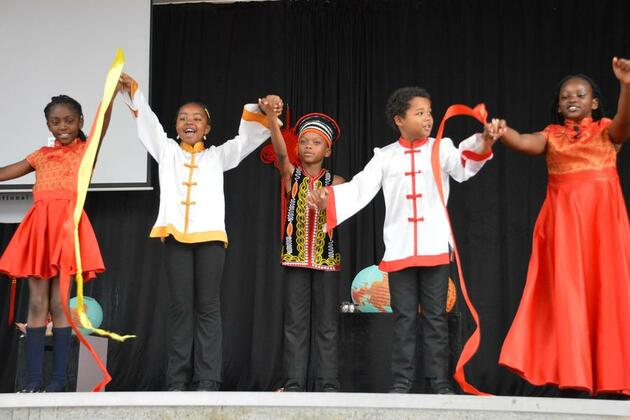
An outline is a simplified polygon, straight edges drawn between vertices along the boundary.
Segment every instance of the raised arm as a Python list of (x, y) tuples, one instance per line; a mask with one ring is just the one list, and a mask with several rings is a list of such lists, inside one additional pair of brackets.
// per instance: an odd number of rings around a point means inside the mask
[(505, 124), (505, 129), (500, 139), (506, 146), (519, 152), (531, 155), (539, 155), (545, 153), (547, 140), (541, 133), (523, 134), (519, 133), (515, 130), (506, 125)]
[(614, 57), (612, 62), (613, 71), (620, 83), (620, 92), (618, 102), (617, 112), (608, 129), (609, 135), (612, 142), (620, 144), (625, 143), (630, 136), (630, 60), (621, 58)]
[[(234, 138), (217, 147), (216, 149), (224, 171), (230, 170), (238, 165), (245, 157), (251, 153), (270, 137), (270, 133), (268, 120), (258, 104), (247, 104), (244, 108), (239, 127), (238, 135)], [(278, 96), (274, 95), (269, 95), (263, 99), (273, 104), (282, 102)], [(276, 121), (279, 125), (281, 122)], [(275, 113), (277, 121), (277, 113)]]
[(0, 181), (5, 181), (21, 177), (35, 170), (29, 163), (26, 159), (0, 168)]
[(277, 117), (282, 111), (282, 102), (279, 97), (272, 98), (267, 98), (259, 99), (259, 105), (262, 111), (266, 114), (271, 135), (271, 140), (278, 163), (278, 168), (281, 176), (284, 181), (285, 189), (287, 193), (290, 191), (291, 184), (290, 180), (295, 168), (289, 159), (285, 142), (281, 132), (280, 124)]
[(125, 73), (122, 73), (120, 80), (122, 98), (131, 110), (136, 120), (138, 137), (147, 150), (158, 163), (160, 163), (161, 152), (166, 146), (169, 139), (157, 117), (151, 109), (143, 94), (138, 88), (137, 82), (131, 77)]
[(499, 119), (493, 119), (485, 124), (483, 133), (474, 135), (462, 141), (456, 148), (450, 139), (446, 138), (440, 143), (439, 156), (441, 167), (443, 171), (457, 181), (462, 182), (473, 176), (484, 166), (486, 161), (492, 158), (492, 147), (498, 138), (505, 133), (506, 127), (504, 121)]
[(96, 152), (96, 156), (93, 167), (97, 165), (96, 164), (101, 147), (103, 138), (104, 138), (110, 123), (112, 110), (115, 97), (123, 85), (119, 82), (117, 86), (111, 101), (104, 115), (104, 119), (100, 137), (98, 147)]
[[(109, 105), (104, 115), (104, 119), (101, 134), (100, 140), (103, 139), (108, 129), (110, 123), (111, 117), (114, 101), (116, 97), (118, 92), (122, 89), (123, 86), (121, 82), (119, 81), (113, 95)], [(100, 149), (100, 144), (99, 147)]]

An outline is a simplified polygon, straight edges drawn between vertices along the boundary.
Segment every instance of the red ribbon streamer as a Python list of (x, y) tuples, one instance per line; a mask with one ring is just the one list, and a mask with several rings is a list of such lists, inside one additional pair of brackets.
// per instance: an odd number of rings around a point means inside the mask
[(463, 105), (457, 104), (449, 107), (446, 112), (439, 126), (432, 150), (432, 168), (441, 201), (445, 210), (453, 242), (454, 253), (458, 271), (460, 288), (465, 301), (475, 323), (475, 329), (464, 345), (455, 369), (454, 378), (464, 392), (477, 395), (492, 395), (478, 390), (468, 382), (465, 376), (464, 367), (471, 359), (479, 348), (481, 335), (480, 334), (479, 316), (469, 297), (461, 267), (460, 257), (456, 245), (452, 227), (444, 196), (442, 181), (442, 173), (439, 158), (439, 146), (442, 138), (445, 123), (449, 118), (460, 115), (465, 115), (473, 117), (483, 124), (485, 124), (487, 117), (487, 112), (484, 104), (479, 104), (473, 109)]
[(16, 286), (16, 278), (12, 276), (11, 280), (10, 293), (9, 304), (8, 325), (12, 326), (14, 320), (15, 308)]

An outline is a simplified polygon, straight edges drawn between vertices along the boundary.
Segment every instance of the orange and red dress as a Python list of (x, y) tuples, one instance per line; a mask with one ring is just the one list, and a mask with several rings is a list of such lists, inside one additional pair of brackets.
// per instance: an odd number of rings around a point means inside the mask
[[(51, 147), (43, 147), (25, 158), (36, 171), (36, 181), (33, 187), (33, 205), (26, 215), (0, 258), (0, 272), (15, 278), (33, 277), (45, 280), (58, 276), (62, 254), (71, 253), (74, 262), (74, 241), (63, 241), (69, 230), (77, 186), (77, 172), (87, 146), (87, 142), (76, 139), (65, 147), (58, 141)], [(93, 278), (96, 274), (104, 271), (104, 265), (93, 229), (84, 211), (79, 222), (79, 237), (83, 271), (86, 280)], [(70, 271), (73, 275), (77, 272), (73, 264)]]
[(517, 313), (503, 345), (499, 362), (535, 385), (554, 384), (562, 388), (582, 389), (591, 393), (614, 392), (630, 394), (630, 226), (616, 168), (616, 150), (608, 135), (609, 118), (596, 121), (588, 118), (579, 123), (568, 121), (563, 125), (549, 125), (542, 133), (547, 139), (546, 155), (549, 179), (546, 197), (534, 228), (532, 252), (524, 291)]

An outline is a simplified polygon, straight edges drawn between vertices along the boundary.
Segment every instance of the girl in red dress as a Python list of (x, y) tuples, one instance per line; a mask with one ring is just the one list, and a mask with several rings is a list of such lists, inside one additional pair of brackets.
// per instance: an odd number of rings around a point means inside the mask
[[(48, 128), (56, 139), (53, 147), (43, 147), (29, 155), (24, 160), (0, 168), (0, 181), (11, 180), (36, 170), (36, 179), (33, 189), (33, 206), (28, 212), (0, 258), (0, 273), (17, 278), (28, 278), (29, 290), (29, 304), (25, 345), (27, 368), (27, 384), (20, 392), (59, 392), (65, 389), (67, 357), (71, 335), (71, 329), (62, 309), (59, 276), (60, 262), (66, 253), (72, 253), (74, 262), (74, 246), (68, 247), (64, 239), (67, 229), (63, 226), (70, 221), (74, 210), (72, 204), (77, 192), (77, 172), (87, 146), (85, 134), (81, 131), (84, 121), (81, 105), (75, 100), (65, 95), (54, 96), (44, 110)], [(96, 273), (104, 272), (104, 266), (94, 232), (87, 216), (83, 212), (79, 225), (80, 248), (85, 279), (95, 278)], [(46, 324), (49, 312), (52, 317), (54, 350), (52, 380), (45, 388), (42, 373)], [(105, 128), (111, 112), (111, 107), (106, 114)], [(71, 273), (75, 275), (76, 271), (72, 266)]]
[(557, 121), (540, 132), (522, 135), (509, 127), (501, 140), (508, 146), (527, 154), (546, 154), (549, 178), (546, 198), (534, 227), (532, 251), (525, 288), (519, 308), (502, 348), (499, 363), (515, 372), (534, 385), (553, 384), (563, 388), (574, 388), (594, 394), (609, 392), (630, 395), (630, 225), (616, 169), (616, 157), (619, 147), (630, 138), (630, 60), (613, 58), (611, 67), (621, 85), (617, 113), (612, 120), (602, 117), (599, 88), (585, 75), (567, 76), (560, 82), (553, 111)]

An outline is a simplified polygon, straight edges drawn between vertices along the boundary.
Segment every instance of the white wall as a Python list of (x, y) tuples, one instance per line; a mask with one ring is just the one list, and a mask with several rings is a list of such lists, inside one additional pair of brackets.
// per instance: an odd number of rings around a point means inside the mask
[[(50, 134), (46, 127), (43, 109), (53, 95), (67, 94), (82, 103), (85, 119), (84, 132), (88, 133), (102, 94), (105, 77), (118, 47), (123, 48), (126, 58), (125, 71), (134, 76), (147, 93), (148, 89), (150, 45), (150, 0), (0, 0), (0, 167), (19, 161), (46, 143)], [(102, 147), (93, 180), (93, 188), (129, 189), (133, 187), (147, 188), (148, 155), (137, 139), (134, 122), (122, 101), (116, 99), (110, 126)], [(29, 190), (35, 179), (32, 175), (0, 184), (0, 191), (19, 186)]]

